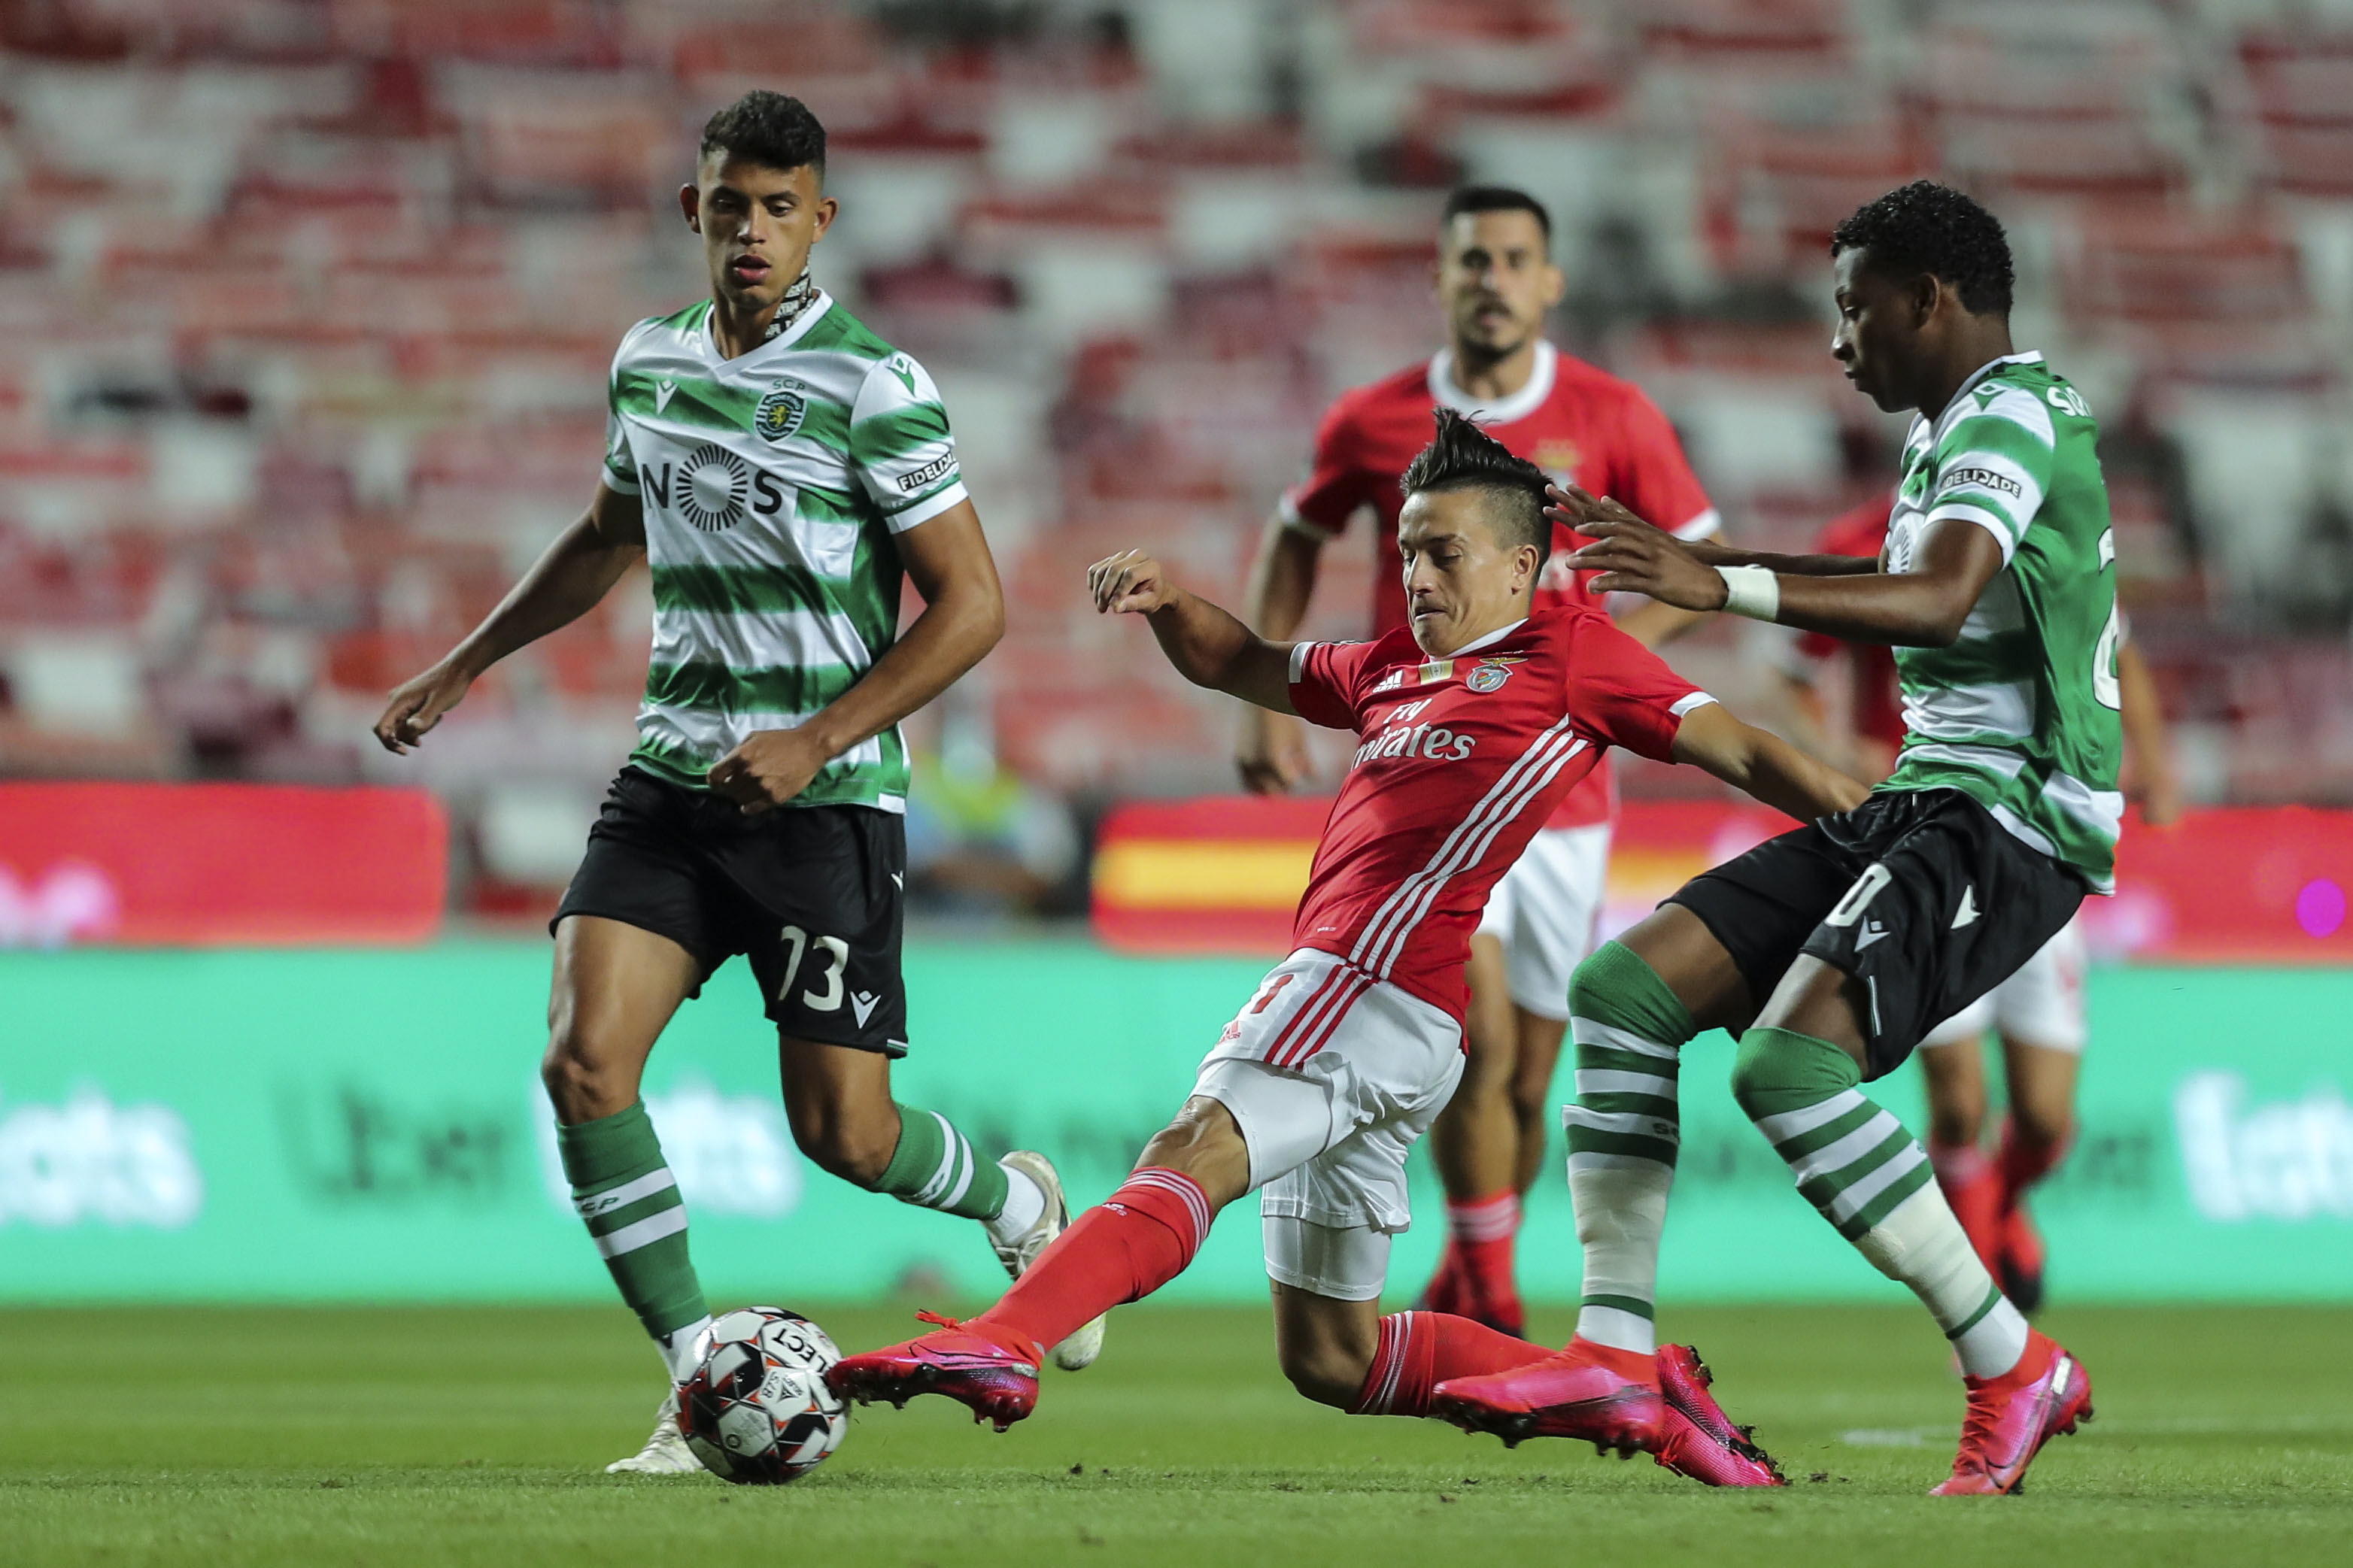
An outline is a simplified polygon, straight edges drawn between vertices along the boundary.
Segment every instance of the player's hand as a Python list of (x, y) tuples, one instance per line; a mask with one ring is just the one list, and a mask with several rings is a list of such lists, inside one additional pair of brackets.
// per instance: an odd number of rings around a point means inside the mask
[(1313, 768), (1305, 742), (1303, 724), (1293, 717), (1250, 705), (1245, 708), (1241, 733), (1236, 753), (1236, 764), (1244, 789), (1257, 795), (1287, 794), (1309, 777)]
[(1567, 563), (1572, 569), (1601, 573), (1588, 584), (1596, 594), (1628, 590), (1689, 611), (1721, 610), (1729, 595), (1723, 577), (1690, 546), (1644, 521), (1616, 501), (1570, 486), (1547, 490), (1555, 502), (1545, 510), (1548, 518), (1594, 541), (1569, 554)]
[(1171, 604), (1178, 592), (1160, 563), (1142, 552), (1130, 549), (1091, 565), (1088, 577), (1091, 593), (1099, 613), (1148, 613)]
[(806, 790), (832, 757), (802, 729), (756, 731), (709, 770), (705, 781), (713, 791), (737, 803), (744, 816), (754, 816), (790, 803)]
[(446, 659), (394, 689), (373, 731), (384, 748), (396, 754), (405, 754), (463, 699), (474, 678), (473, 673)]

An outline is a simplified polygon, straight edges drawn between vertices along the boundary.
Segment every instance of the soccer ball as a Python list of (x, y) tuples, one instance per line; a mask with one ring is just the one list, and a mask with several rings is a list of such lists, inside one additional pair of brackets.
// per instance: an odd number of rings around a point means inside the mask
[(705, 1468), (727, 1481), (753, 1484), (779, 1484), (795, 1480), (816, 1468), (838, 1447), (848, 1427), (848, 1413), (824, 1379), (841, 1353), (823, 1330), (797, 1312), (763, 1305), (730, 1311), (716, 1321), (709, 1351), (680, 1392), (680, 1426), (686, 1443)]

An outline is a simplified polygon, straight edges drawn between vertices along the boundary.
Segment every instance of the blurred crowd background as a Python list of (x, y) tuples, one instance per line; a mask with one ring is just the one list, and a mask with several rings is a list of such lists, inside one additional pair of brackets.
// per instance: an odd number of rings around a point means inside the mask
[[(2164, 695), (2194, 801), (2353, 803), (2353, 3), (2342, 0), (16, 0), (0, 7), (0, 776), (429, 783), (452, 808), (461, 908), (521, 916), (569, 877), (595, 801), (629, 743), (650, 615), (642, 584), (491, 675), (415, 758), (385, 757), (366, 734), (387, 688), (444, 652), (585, 502), (598, 471), (608, 358), (623, 329), (705, 291), (674, 204), (702, 119), (754, 85), (802, 96), (828, 124), (841, 217), (817, 255), (818, 280), (936, 374), (1009, 589), (1012, 627), (998, 652), (913, 729), (922, 755), (910, 848), (931, 910), (1053, 912), (1082, 908), (1089, 824), (1107, 801), (1231, 787), (1232, 715), (1081, 602), (1085, 562), (1146, 542), (1229, 596), (1328, 398), (1438, 346), (1429, 273), (1439, 202), (1464, 179), (1520, 184), (1552, 205), (1570, 287), (1556, 341), (1641, 384), (1672, 416), (1735, 537), (1788, 548), (1890, 480), (1900, 428), (1847, 390), (1828, 357), (1827, 230), (1858, 203), (1921, 174), (1966, 185), (2008, 222), (2021, 265), (2020, 344), (2045, 349), (2103, 416), (2125, 599)], [(1676, 647), (1674, 658), (1728, 699), (1770, 709), (1771, 628), (1724, 626)], [(1317, 628), (1361, 633), (1373, 548), (1360, 528), (1327, 552)], [(1689, 787), (1638, 769), (1630, 793)]]

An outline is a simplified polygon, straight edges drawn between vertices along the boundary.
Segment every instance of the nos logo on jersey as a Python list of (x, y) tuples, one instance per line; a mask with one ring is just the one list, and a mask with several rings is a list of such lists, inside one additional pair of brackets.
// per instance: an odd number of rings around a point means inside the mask
[(762, 397), (756, 407), (753, 426), (761, 437), (771, 443), (779, 443), (796, 434), (804, 422), (807, 409), (807, 386), (797, 382), (782, 381)]

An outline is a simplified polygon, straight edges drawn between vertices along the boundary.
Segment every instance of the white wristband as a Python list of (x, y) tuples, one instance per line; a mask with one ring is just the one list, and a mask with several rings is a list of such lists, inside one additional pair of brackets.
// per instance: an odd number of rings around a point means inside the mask
[(1759, 566), (1718, 566), (1716, 570), (1725, 584), (1727, 595), (1723, 611), (1761, 621), (1774, 621), (1778, 616), (1779, 595), (1778, 577), (1772, 570)]

